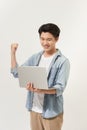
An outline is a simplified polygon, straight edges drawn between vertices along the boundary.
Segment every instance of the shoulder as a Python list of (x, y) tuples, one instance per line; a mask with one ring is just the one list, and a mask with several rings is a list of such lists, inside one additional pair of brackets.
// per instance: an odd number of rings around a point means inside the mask
[(33, 59), (31, 60), (38, 58), (40, 55), (41, 57), (42, 51), (39, 52), (34, 54), (28, 59)]
[(70, 62), (69, 59), (65, 56), (59, 51), (58, 57), (56, 61), (56, 66), (60, 66), (64, 64), (69, 64), (70, 66)]
[(35, 63), (36, 65), (36, 63), (39, 59), (42, 53), (42, 51), (37, 53), (36, 53), (31, 56), (28, 58), (28, 62), (30, 65)]

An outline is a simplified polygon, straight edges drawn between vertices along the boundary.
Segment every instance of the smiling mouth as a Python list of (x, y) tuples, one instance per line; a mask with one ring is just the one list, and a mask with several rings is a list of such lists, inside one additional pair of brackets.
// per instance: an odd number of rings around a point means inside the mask
[(48, 48), (50, 47), (46, 45), (45, 47), (44, 45), (44, 48)]

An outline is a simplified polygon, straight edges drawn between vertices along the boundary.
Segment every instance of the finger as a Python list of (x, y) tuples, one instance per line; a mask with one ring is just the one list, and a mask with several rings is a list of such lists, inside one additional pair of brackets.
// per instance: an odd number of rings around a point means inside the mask
[(28, 85), (28, 90), (33, 91), (34, 91), (33, 85), (34, 84), (30, 83)]
[(32, 88), (34, 89), (34, 85), (35, 84), (31, 83)]
[(26, 88), (29, 89), (30, 89), (31, 85), (30, 81), (29, 84), (28, 82)]

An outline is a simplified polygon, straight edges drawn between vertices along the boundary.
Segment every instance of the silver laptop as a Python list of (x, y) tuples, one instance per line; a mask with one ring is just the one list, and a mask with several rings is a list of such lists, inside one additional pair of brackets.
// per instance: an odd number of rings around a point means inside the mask
[(44, 89), (50, 89), (48, 88), (47, 77), (47, 72), (45, 67), (33, 66), (22, 66), (18, 67), (18, 69), (19, 83), (20, 87), (26, 87), (27, 83), (29, 82), (33, 83), (35, 88)]

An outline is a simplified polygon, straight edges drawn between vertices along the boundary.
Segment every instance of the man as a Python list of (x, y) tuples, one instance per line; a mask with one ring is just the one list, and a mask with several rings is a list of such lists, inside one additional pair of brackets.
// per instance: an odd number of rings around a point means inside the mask
[[(38, 52), (40, 53), (35, 54), (28, 59), (23, 65), (26, 66), (37, 66), (46, 67), (48, 75), (47, 79), (49, 88), (55, 88), (53, 89), (46, 90), (36, 89), (35, 86), (31, 83), (29, 82), (26, 86), (26, 88), (28, 91), (27, 99), (26, 104), (27, 109), (30, 111), (30, 118), (31, 130), (61, 130), (63, 121), (63, 92), (66, 86), (69, 75), (70, 66), (69, 61), (60, 51), (60, 50), (56, 48), (56, 44), (59, 38), (60, 30), (58, 26), (52, 23), (48, 23), (41, 26), (38, 31), (39, 32), (40, 42), (42, 46), (43, 50), (44, 51)], [(18, 44), (15, 43), (11, 45), (11, 73), (15, 76), (13, 77), (18, 77), (18, 74), (17, 69), (18, 65), (16, 59), (16, 51), (18, 47)]]

